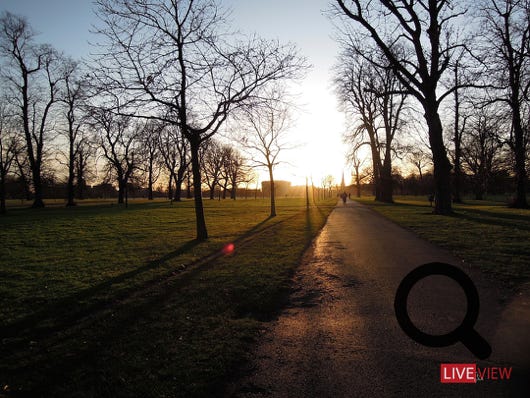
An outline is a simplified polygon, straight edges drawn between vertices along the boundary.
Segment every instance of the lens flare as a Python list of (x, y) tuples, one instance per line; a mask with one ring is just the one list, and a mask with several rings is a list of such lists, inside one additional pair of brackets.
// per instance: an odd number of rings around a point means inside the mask
[(229, 255), (233, 253), (235, 248), (235, 247), (233, 243), (228, 243), (223, 247), (222, 252), (225, 255)]

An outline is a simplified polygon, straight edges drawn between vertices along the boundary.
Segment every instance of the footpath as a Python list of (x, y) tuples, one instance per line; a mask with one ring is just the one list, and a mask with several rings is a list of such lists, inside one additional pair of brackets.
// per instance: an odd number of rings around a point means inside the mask
[[(346, 205), (340, 203), (329, 216), (327, 223), (306, 254), (294, 278), (294, 287), (287, 308), (263, 329), (259, 343), (253, 353), (254, 360), (228, 388), (225, 395), (231, 397), (501, 397), (530, 397), (530, 301), (528, 295), (514, 295), (507, 301), (501, 287), (478, 270), (469, 267), (447, 252), (423, 240), (364, 206), (348, 201)], [(455, 265), (468, 275), (477, 289), (480, 301), (479, 315), (474, 328), (491, 346), (491, 355), (486, 359), (480, 360), (460, 342), (444, 347), (429, 347), (418, 343), (405, 334), (396, 319), (394, 301), (397, 289), (404, 277), (419, 265), (440, 262)], [(441, 275), (431, 275), (417, 282), (408, 294), (407, 309), (411, 320), (418, 329), (430, 335), (444, 335), (459, 327), (465, 318), (468, 309), (466, 296), (462, 288), (453, 280)], [(475, 364), (483, 379), (469, 384), (441, 383), (441, 364)]]

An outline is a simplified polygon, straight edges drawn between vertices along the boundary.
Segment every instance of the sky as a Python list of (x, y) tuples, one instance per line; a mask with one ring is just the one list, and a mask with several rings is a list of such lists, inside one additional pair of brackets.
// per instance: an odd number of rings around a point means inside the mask
[[(347, 149), (342, 142), (342, 134), (344, 130), (344, 115), (337, 110), (337, 102), (331, 87), (332, 70), (339, 48), (332, 38), (333, 32), (332, 24), (322, 12), (329, 8), (329, 0), (222, 0), (222, 4), (231, 9), (234, 27), (244, 33), (258, 35), (267, 39), (277, 39), (284, 43), (294, 43), (312, 66), (304, 81), (294, 88), (300, 108), (295, 115), (296, 122), (289, 133), (291, 142), (298, 144), (295, 149), (284, 152), (280, 159), (285, 162), (277, 166), (274, 178), (289, 180), (296, 184), (303, 184), (306, 177), (312, 177), (315, 185), (319, 185), (323, 177), (331, 173), (339, 184), (343, 170), (348, 183), (350, 170), (346, 167), (345, 156)], [(90, 32), (91, 25), (97, 21), (92, 10), (92, 1), (86, 0), (0, 0), (0, 12), (6, 10), (26, 17), (35, 31), (39, 33), (38, 41), (52, 44), (56, 48), (75, 58), (87, 57), (91, 50), (89, 43), (97, 39)], [(267, 179), (263, 172), (259, 178)]]

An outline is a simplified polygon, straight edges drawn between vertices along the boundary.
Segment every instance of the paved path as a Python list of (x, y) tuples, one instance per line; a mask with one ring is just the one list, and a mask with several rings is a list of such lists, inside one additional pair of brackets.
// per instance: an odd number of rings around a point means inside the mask
[[(479, 272), (468, 268), (446, 252), (420, 239), (364, 206), (349, 201), (345, 207), (341, 203), (331, 214), (327, 223), (306, 256), (295, 277), (295, 286), (288, 308), (263, 331), (259, 345), (254, 353), (255, 359), (238, 381), (229, 386), (226, 396), (237, 397), (393, 397), (530, 396), (528, 381), (521, 381), (528, 372), (530, 355), (530, 304), (524, 295), (501, 305), (502, 292)], [(419, 265), (434, 261), (448, 262), (459, 266), (472, 278), (480, 294), (481, 308), (476, 330), (492, 345), (493, 352), (488, 360), (478, 360), (460, 343), (444, 348), (429, 348), (416, 343), (404, 334), (395, 318), (393, 303), (397, 287), (407, 273)], [(431, 334), (444, 334), (459, 325), (466, 311), (466, 296), (454, 281), (442, 276), (431, 276), (420, 281), (411, 291), (408, 307), (411, 318), (418, 327)], [(485, 381), (474, 384), (440, 384), (440, 363), (475, 363), (481, 367), (513, 366), (512, 380), (507, 381)]]

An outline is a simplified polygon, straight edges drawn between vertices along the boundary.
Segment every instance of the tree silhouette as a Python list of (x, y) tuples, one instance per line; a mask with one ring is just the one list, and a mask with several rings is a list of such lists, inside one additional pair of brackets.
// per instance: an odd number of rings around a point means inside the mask
[(244, 125), (247, 129), (239, 140), (242, 144), (249, 152), (259, 156), (251, 156), (255, 167), (263, 167), (267, 169), (269, 175), (270, 187), (270, 217), (276, 216), (276, 203), (274, 177), (274, 169), (280, 163), (279, 156), (282, 151), (289, 149), (290, 145), (287, 140), (287, 132), (291, 122), (290, 113), (290, 107), (286, 101), (286, 95), (282, 89), (274, 88), (263, 98), (265, 98), (260, 105), (245, 113), (242, 119)]
[(142, 127), (135, 123), (132, 117), (117, 114), (103, 107), (96, 107), (91, 110), (92, 127), (96, 130), (100, 148), (107, 162), (107, 175), (114, 175), (118, 184), (118, 204), (127, 203), (127, 185), (134, 172), (139, 166), (139, 154), (138, 141)]
[(79, 159), (79, 150), (84, 146), (82, 142), (84, 138), (81, 130), (86, 121), (84, 110), (85, 104), (85, 100), (88, 94), (87, 89), (87, 83), (82, 76), (79, 63), (71, 59), (64, 59), (61, 72), (64, 83), (62, 92), (60, 94), (60, 100), (63, 104), (64, 114), (67, 124), (65, 135), (67, 139), (68, 145), (67, 164), (68, 168), (67, 191), (67, 206), (75, 206), (75, 199), (76, 159)]
[(376, 200), (389, 203), (393, 202), (392, 159), (394, 152), (396, 133), (404, 128), (404, 119), (402, 115), (405, 105), (406, 97), (396, 77), (390, 68), (378, 69), (358, 55), (350, 48), (346, 47), (341, 55), (334, 82), (336, 91), (344, 111), (353, 116), (357, 122), (353, 130), (345, 135), (346, 142), (356, 151), (356, 147), (366, 144), (370, 146), (372, 161)]
[(7, 105), (2, 101), (0, 104), (0, 214), (4, 214), (6, 211), (6, 180), (9, 173), (16, 160), (17, 151), (20, 146), (18, 137), (14, 132), (12, 121), (12, 116)]
[(509, 143), (514, 155), (514, 168), (516, 179), (516, 195), (513, 207), (528, 208), (528, 203), (526, 197), (527, 181), (528, 177), (526, 168), (527, 148), (530, 135), (529, 129), (530, 107), (530, 5), (528, 1), (497, 0), (482, 1), (481, 13), (484, 21), (485, 55), (485, 63), (488, 67), (487, 75), (492, 79), (491, 84), (493, 95), (492, 102), (499, 102), (507, 105), (511, 115), (511, 134)]
[(38, 45), (33, 41), (35, 34), (25, 19), (5, 11), (0, 19), (0, 54), (8, 61), (7, 67), (2, 70), (7, 85), (22, 128), (26, 144), (29, 166), (31, 170), (34, 194), (33, 208), (44, 207), (42, 187), (42, 170), (44, 158), (45, 141), (49, 138), (50, 133), (49, 118), (52, 107), (58, 100), (59, 83), (62, 78), (58, 72), (59, 55), (50, 45)]
[[(436, 200), (435, 212), (439, 214), (448, 214), (452, 212), (450, 171), (451, 167), (443, 140), (443, 131), (439, 111), (440, 103), (458, 87), (468, 85), (462, 82), (459, 86), (453, 85), (442, 90), (441, 79), (448, 69), (455, 54), (465, 51), (466, 47), (451, 24), (466, 12), (458, 11), (451, 2), (434, 0), (424, 1), (385, 1), (337, 0), (335, 8), (339, 16), (348, 21), (354, 21), (356, 29), (346, 28), (356, 52), (378, 68), (390, 67), (404, 87), (406, 92), (412, 95), (421, 104), (428, 129), (430, 147), (433, 155)], [(379, 55), (381, 51), (388, 64), (381, 64)]]
[(247, 39), (229, 31), (226, 13), (212, 0), (165, 0), (154, 2), (139, 0), (97, 0), (98, 14), (102, 23), (98, 33), (106, 40), (98, 45), (106, 50), (97, 58), (99, 69), (96, 73), (101, 89), (111, 91), (124, 100), (131, 113), (141, 117), (156, 118), (179, 127), (189, 145), (193, 178), (197, 239), (204, 240), (208, 237), (202, 200), (202, 182), (199, 151), (202, 144), (218, 132), (234, 109), (252, 106), (259, 98), (260, 92), (272, 82), (295, 78), (306, 65), (292, 45), (283, 46), (274, 41), (267, 41), (254, 37)]

